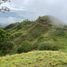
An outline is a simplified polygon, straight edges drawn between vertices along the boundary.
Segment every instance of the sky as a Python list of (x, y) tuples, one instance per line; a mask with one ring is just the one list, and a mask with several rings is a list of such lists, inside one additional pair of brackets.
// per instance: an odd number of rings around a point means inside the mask
[(11, 11), (9, 12), (4, 13), (0, 13), (0, 24), (4, 25), (8, 24), (13, 23), (16, 21), (21, 21), (19, 20), (28, 19), (26, 18), (31, 19), (35, 19), (39, 16), (41, 16), (48, 15), (53, 16), (57, 18), (63, 22), (67, 24), (67, 0), (11, 0), (10, 4), (9, 2), (7, 2), (5, 3), (0, 6), (5, 6), (9, 7)]

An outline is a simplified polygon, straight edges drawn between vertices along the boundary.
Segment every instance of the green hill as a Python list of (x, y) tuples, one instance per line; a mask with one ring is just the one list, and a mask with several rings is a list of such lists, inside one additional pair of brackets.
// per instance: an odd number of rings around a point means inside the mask
[(4, 57), (0, 57), (0, 67), (67, 67), (67, 54), (59, 51), (33, 51), (31, 52), (26, 53), (11, 55), (10, 57), (9, 55)]
[[(23, 42), (27, 43), (26, 42), (31, 44), (33, 47), (33, 49), (37, 49), (37, 45), (41, 43), (48, 43), (54, 45), (52, 44), (56, 44), (54, 46), (58, 45), (57, 46), (59, 45), (62, 46), (62, 44), (64, 49), (67, 48), (67, 43), (66, 45), (67, 41), (67, 33), (65, 29), (67, 29), (66, 27), (64, 30), (64, 25), (54, 18), (55, 19), (51, 19), (51, 17), (49, 16), (41, 16), (43, 17), (39, 17), (37, 20), (33, 21), (25, 20), (19, 23), (15, 23), (10, 25), (5, 28), (8, 32), (10, 32), (11, 35), (10, 36), (12, 41), (16, 43), (15, 44), (19, 47)], [(56, 23), (57, 21), (57, 25)]]
[[(59, 51), (57, 50), (62, 51), (66, 51), (67, 53), (67, 26), (61, 23), (61, 22), (54, 18), (50, 16), (43, 16), (41, 17), (40, 17), (33, 21), (27, 20), (26, 20), (12, 24), (9, 25), (4, 28), (0, 29), (0, 35), (1, 33), (0, 38), (0, 55), (12, 54), (26, 52), (34, 50), (48, 50)], [(57, 25), (56, 23), (57, 21)]]
[[(9, 25), (4, 28), (0, 28), (0, 67), (67, 67), (67, 25), (65, 25), (56, 19), (50, 16), (44, 16), (40, 17), (34, 21), (26, 20), (12, 24)], [(32, 52), (29, 52), (30, 51)], [(27, 53), (24, 53), (25, 52)]]

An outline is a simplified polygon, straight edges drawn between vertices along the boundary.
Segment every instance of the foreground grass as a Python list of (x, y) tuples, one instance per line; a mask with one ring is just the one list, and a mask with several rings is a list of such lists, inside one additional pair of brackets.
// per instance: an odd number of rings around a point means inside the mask
[(0, 57), (0, 67), (67, 67), (67, 54), (59, 51), (33, 51), (31, 52), (26, 53), (11, 55), (10, 57), (9, 55), (4, 57)]

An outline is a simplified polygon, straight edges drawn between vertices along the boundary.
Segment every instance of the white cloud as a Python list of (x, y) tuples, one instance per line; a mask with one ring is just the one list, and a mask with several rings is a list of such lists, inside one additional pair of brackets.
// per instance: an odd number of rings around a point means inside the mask
[(3, 17), (1, 18), (0, 19), (0, 23), (3, 23), (0, 25), (4, 25), (4, 26), (8, 25), (12, 23), (16, 23), (14, 22), (18, 20), (14, 17), (8, 17), (8, 20), (7, 17)]
[(7, 22), (8, 20), (8, 24), (13, 23), (15, 23), (16, 19), (15, 17), (8, 17)]
[(3, 6), (4, 6), (8, 7), (11, 11), (23, 11), (24, 9), (25, 8), (20, 8), (16, 7), (16, 5), (12, 2), (6, 2), (2, 4), (1, 3), (0, 8)]
[[(67, 22), (67, 0), (12, 0), (10, 3), (8, 2), (2, 5), (8, 6), (9, 8), (11, 8), (11, 10), (15, 11), (16, 13), (18, 13), (20, 16), (24, 16), (24, 14), (22, 14), (24, 12), (26, 13), (27, 12), (27, 18), (29, 15), (28, 13), (30, 13), (31, 14), (31, 19), (32, 17), (35, 17), (40, 15), (51, 15), (56, 17), (62, 20), (62, 21)], [(14, 17), (12, 19), (18, 19), (18, 18)], [(19, 11), (19, 13), (17, 11)], [(25, 15), (26, 16), (26, 14)], [(21, 12), (20, 11), (21, 11)], [(11, 16), (10, 16), (11, 17)], [(11, 19), (10, 20), (11, 20)]]

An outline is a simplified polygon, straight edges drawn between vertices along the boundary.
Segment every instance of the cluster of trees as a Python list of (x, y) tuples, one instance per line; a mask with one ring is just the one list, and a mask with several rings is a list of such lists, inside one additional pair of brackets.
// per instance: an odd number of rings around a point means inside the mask
[(4, 55), (13, 53), (14, 51), (13, 52), (14, 48), (14, 44), (10, 39), (10, 34), (5, 31), (6, 30), (0, 29), (0, 55)]
[[(20, 45), (18, 43), (19, 46), (16, 45), (16, 42), (15, 44), (12, 40), (11, 42), (10, 34), (4, 30), (2, 29), (0, 29), (0, 55), (4, 55), (9, 54), (18, 53), (27, 52), (33, 50), (58, 50), (62, 48), (62, 46), (55, 43), (50, 43), (43, 41), (45, 42), (42, 42), (38, 41), (38, 42), (32, 45), (32, 43), (31, 42), (27, 40), (23, 41)], [(58, 35), (59, 37), (59, 35), (63, 36), (63, 35), (62, 31), (57, 31), (59, 32), (55, 31), (57, 32), (52, 32), (53, 35)], [(41, 40), (42, 40), (42, 39), (41, 38)]]
[(0, 12), (4, 12), (2, 13), (10, 11), (10, 8), (6, 7), (7, 6), (2, 6), (2, 4), (6, 2), (10, 2), (10, 0), (0, 0)]

